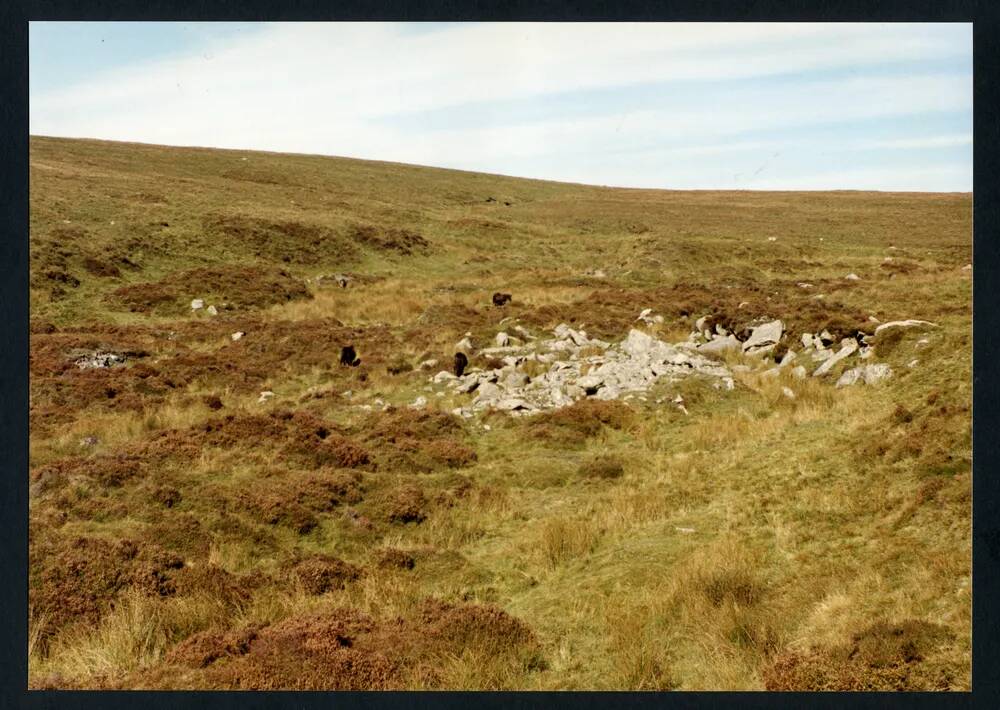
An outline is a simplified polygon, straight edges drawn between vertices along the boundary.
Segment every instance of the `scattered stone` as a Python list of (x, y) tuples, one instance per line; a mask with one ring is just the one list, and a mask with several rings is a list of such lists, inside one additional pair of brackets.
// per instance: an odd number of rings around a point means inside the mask
[(879, 319), (874, 316), (869, 316), (868, 319), (869, 322), (872, 322), (878, 324), (882, 322)]
[(214, 305), (210, 305), (206, 310), (206, 311), (209, 315), (214, 316), (218, 315), (218, 311), (217, 309)]
[(431, 379), (435, 383), (440, 384), (448, 381), (457, 379), (456, 375), (451, 372), (445, 370), (441, 370)]
[(803, 333), (801, 336), (801, 341), (804, 348), (807, 349), (814, 347), (814, 336), (809, 333)]
[(193, 299), (191, 302), (191, 310), (198, 310), (204, 307), (204, 299)]
[(771, 242), (775, 242), (777, 241), (777, 237), (771, 236), (772, 237), (768, 237), (768, 241)]
[(243, 338), (247, 334), (243, 331), (238, 331), (231, 334), (231, 340), (234, 342), (238, 341)]
[(80, 440), (79, 444), (81, 448), (88, 448), (96, 446), (99, 442), (99, 439), (95, 436), (89, 435), (84, 437)]
[(260, 404), (267, 402), (270, 399), (274, 397), (274, 391), (261, 391), (257, 403)]
[(466, 336), (455, 345), (455, 349), (460, 351), (464, 351), (466, 350), (470, 351), (474, 350), (474, 347), (470, 337)]
[(496, 385), (489, 382), (481, 383), (478, 389), (478, 393), (476, 398), (476, 402), (491, 402), (497, 399), (501, 396), (501, 389)]
[(828, 374), (836, 364), (840, 362), (859, 349), (856, 340), (850, 339), (847, 344), (843, 345), (839, 351), (831, 357), (824, 361), (813, 373), (813, 377), (819, 377)]
[(101, 351), (95, 351), (95, 352), (79, 357), (74, 362), (77, 367), (82, 370), (91, 369), (102, 369), (115, 367), (124, 365), (127, 361), (127, 357), (124, 353)]
[(415, 409), (425, 407), (428, 401), (426, 397), (422, 396), (418, 396), (408, 407)]
[(753, 329), (749, 338), (743, 343), (742, 348), (745, 353), (750, 354), (762, 353), (773, 349), (777, 344), (781, 338), (783, 331), (783, 324), (781, 320), (775, 320), (758, 326)]
[(738, 304), (737, 309), (741, 309), (746, 306), (750, 305), (749, 302), (743, 301)]
[(792, 350), (788, 350), (782, 358), (779, 364), (779, 368), (783, 368), (792, 362), (797, 356), (796, 352)]
[(908, 368), (911, 369), (915, 368), (919, 362), (918, 359), (912, 359), (907, 365)]
[(806, 289), (810, 289), (815, 287), (812, 283), (804, 282), (798, 282), (797, 285), (799, 288)]
[(972, 271), (973, 267), (971, 263), (962, 267), (963, 272), (964, 271)]
[(732, 334), (724, 338), (719, 338), (697, 346), (697, 350), (702, 353), (717, 355), (732, 350), (739, 350), (742, 344)]
[(892, 321), (878, 325), (874, 332), (875, 337), (882, 331), (892, 328), (917, 328), (938, 327), (937, 324), (929, 321), (913, 319), (898, 321)]
[(792, 369), (791, 372), (794, 377), (801, 379), (805, 378), (807, 374), (807, 370), (804, 366), (800, 365)]
[(498, 332), (495, 338), (495, 343), (497, 347), (507, 347), (510, 343), (510, 336), (505, 332)]
[(796, 396), (793, 390), (787, 386), (783, 386), (782, 389), (783, 394), (788, 398), (795, 400)]
[(845, 278), (846, 280), (855, 281), (859, 281), (860, 277), (856, 274), (852, 272), (848, 274)]
[(675, 527), (675, 531), (686, 534), (692, 534), (696, 532), (696, 529), (687, 527)]
[(422, 361), (418, 364), (418, 368), (422, 370), (429, 370), (435, 367), (438, 363), (438, 359), (430, 359)]
[(824, 345), (832, 343), (834, 340), (833, 336), (828, 330), (824, 329), (819, 335), (819, 339)]
[(883, 362), (878, 364), (870, 364), (848, 370), (843, 373), (836, 383), (836, 387), (850, 386), (855, 384), (862, 383), (868, 385), (872, 385), (889, 378), (892, 374), (891, 367)]

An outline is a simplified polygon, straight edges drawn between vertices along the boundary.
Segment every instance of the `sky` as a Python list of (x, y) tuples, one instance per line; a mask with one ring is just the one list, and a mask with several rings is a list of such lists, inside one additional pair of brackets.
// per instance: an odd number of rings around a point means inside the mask
[(31, 134), (355, 157), (599, 185), (677, 189), (972, 191), (972, 24), (618, 23), (174, 23), (31, 22), (29, 26), (30, 130)]

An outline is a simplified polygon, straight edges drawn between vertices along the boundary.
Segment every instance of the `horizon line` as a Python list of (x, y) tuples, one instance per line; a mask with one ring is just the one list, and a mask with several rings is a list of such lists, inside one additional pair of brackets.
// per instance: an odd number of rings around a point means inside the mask
[(29, 141), (33, 138), (100, 142), (151, 147), (253, 153), (348, 160), (370, 163), (428, 169), (554, 184), (619, 190), (665, 192), (808, 193), (841, 192), (891, 194), (974, 195), (974, 190), (954, 190), (950, 191), (930, 190), (895, 190), (848, 188), (809, 188), (789, 189), (767, 188), (692, 188), (646, 187), (578, 182), (472, 170), (434, 165), (321, 153), (308, 153), (250, 148), (229, 148), (213, 146), (186, 144), (152, 143), (141, 141), (114, 139), (86, 136), (69, 136), (34, 134), (29, 133)]

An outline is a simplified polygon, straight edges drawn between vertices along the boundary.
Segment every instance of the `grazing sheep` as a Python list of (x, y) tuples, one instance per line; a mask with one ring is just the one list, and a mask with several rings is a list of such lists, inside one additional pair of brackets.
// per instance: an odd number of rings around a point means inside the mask
[(454, 374), (458, 377), (462, 376), (468, 364), (468, 358), (464, 353), (460, 352), (455, 354), (454, 361)]
[(346, 346), (342, 348), (340, 356), (340, 364), (343, 366), (353, 366), (355, 367), (359, 365), (361, 361), (356, 352), (353, 346)]

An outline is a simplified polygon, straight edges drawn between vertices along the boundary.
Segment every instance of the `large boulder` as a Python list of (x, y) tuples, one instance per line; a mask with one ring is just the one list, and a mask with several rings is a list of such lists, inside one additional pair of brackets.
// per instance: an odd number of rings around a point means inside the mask
[(752, 354), (760, 352), (766, 348), (772, 349), (780, 341), (783, 331), (783, 322), (780, 320), (775, 320), (758, 326), (753, 329), (749, 338), (743, 343), (742, 348), (745, 353)]

